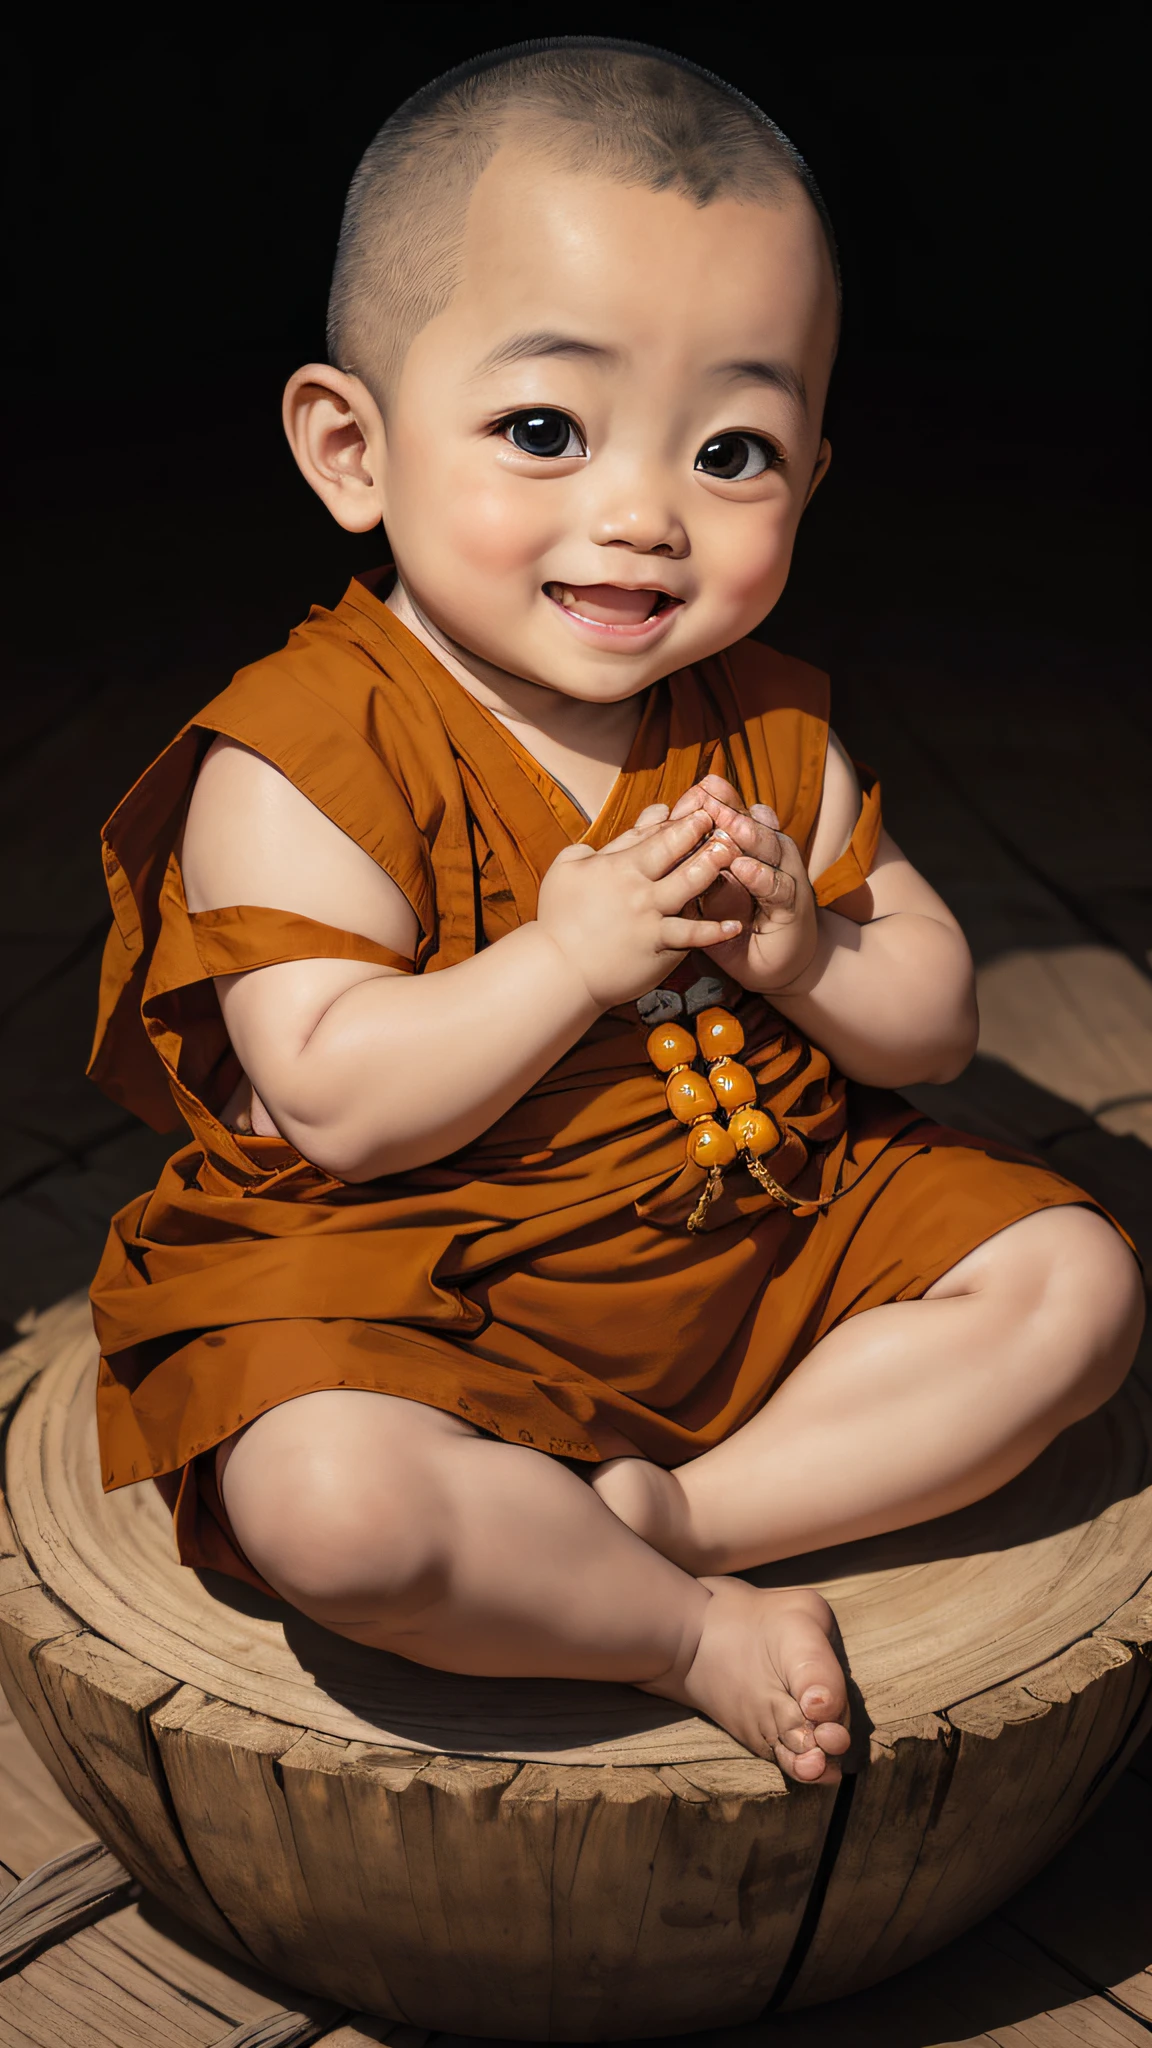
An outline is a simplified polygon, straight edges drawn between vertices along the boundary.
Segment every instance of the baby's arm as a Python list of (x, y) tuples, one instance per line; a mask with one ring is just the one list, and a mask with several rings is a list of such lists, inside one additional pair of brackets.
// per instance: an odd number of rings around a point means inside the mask
[[(541, 887), (538, 918), (455, 967), (413, 977), (382, 966), (326, 958), (284, 963), (216, 980), (224, 1017), (235, 1052), (275, 1125), (310, 1160), (344, 1180), (365, 1180), (444, 1157), (486, 1130), (570, 1047), (602, 1010), (651, 989), (689, 949), (736, 933), (738, 922), (678, 915), (711, 885), (733, 852), (729, 841), (708, 838), (712, 819), (699, 807), (672, 823), (660, 812), (601, 851), (570, 847), (555, 860)], [(198, 911), (244, 903), (292, 911), (368, 937), (407, 958), (415, 953), (419, 928), (408, 900), (376, 863), (263, 758), (230, 741), (217, 740), (205, 758), (191, 803), (180, 856), (189, 908)]]
[[(859, 812), (860, 790), (849, 758), (833, 735), (829, 744), (824, 794), (807, 875), (795, 844), (778, 831), (775, 816), (758, 805), (751, 816), (737, 810), (737, 792), (711, 776), (684, 800), (687, 808), (703, 798), (717, 823), (740, 849), (730, 865), (731, 877), (753, 898), (753, 915), (744, 914), (742, 936), (712, 948), (713, 957), (743, 984), (762, 993), (851, 1078), (874, 1086), (895, 1087), (952, 1079), (976, 1051), (977, 1019), (972, 962), (962, 933), (952, 913), (884, 831), (868, 882), (827, 910), (816, 906), (810, 885), (847, 847)], [(705, 908), (740, 915), (740, 903), (724, 879)]]

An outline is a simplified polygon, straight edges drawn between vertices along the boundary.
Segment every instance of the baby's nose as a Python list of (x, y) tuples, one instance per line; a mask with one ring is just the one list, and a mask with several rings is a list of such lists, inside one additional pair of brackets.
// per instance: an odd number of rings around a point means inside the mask
[(594, 524), (592, 537), (598, 545), (624, 547), (634, 552), (678, 558), (688, 552), (688, 539), (682, 523), (672, 507), (661, 507), (656, 499), (647, 504), (625, 500), (601, 511)]

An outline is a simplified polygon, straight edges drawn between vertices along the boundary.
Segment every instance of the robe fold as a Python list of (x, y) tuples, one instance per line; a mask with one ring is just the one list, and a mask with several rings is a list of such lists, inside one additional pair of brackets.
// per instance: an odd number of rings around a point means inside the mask
[[(918, 1296), (977, 1244), (1027, 1213), (1087, 1197), (1030, 1159), (933, 1124), (898, 1096), (853, 1084), (763, 999), (726, 987), (747, 1036), (743, 1056), (782, 1135), (769, 1172), (798, 1197), (840, 1196), (819, 1214), (795, 1217), (739, 1167), (731, 1168), (699, 1234), (685, 1228), (703, 1185), (644, 1048), (648, 1029), (632, 1004), (608, 1011), (493, 1127), (451, 1157), (365, 1184), (342, 1184), (280, 1139), (239, 1134), (222, 1119), (241, 1074), (224, 1029), (212, 977), (292, 959), (346, 956), (425, 974), (451, 967), (534, 916), (540, 878), (566, 843), (607, 844), (653, 802), (672, 803), (707, 771), (724, 774), (746, 803), (769, 802), (807, 857), (819, 816), (828, 728), (827, 678), (750, 640), (650, 687), (632, 749), (599, 817), (590, 825), (564, 790), (389, 612), (369, 579), (355, 581), (336, 611), (314, 610), (281, 651), (245, 670), (184, 729), (129, 793), (104, 829), (104, 865), (115, 917), (105, 956), (92, 1074), (108, 1094), (158, 1129), (188, 1129), (157, 1185), (117, 1214), (91, 1294), (102, 1355), (97, 1406), (104, 1487), (157, 1478), (174, 1504), (181, 1557), (264, 1585), (235, 1544), (212, 1477), (214, 1446), (276, 1403), (327, 1387), (369, 1388), (434, 1405), (504, 1440), (585, 1462), (631, 1450), (669, 1466), (709, 1449), (741, 1425), (829, 1328), (866, 1308)], [(216, 734), (230, 736), (268, 759), (391, 876), (414, 910), (420, 936), (411, 962), (355, 934), (255, 904), (189, 914), (176, 850), (197, 768)], [(817, 901), (832, 907), (867, 878), (880, 832), (880, 788), (865, 771), (863, 807), (848, 850), (816, 882)]]

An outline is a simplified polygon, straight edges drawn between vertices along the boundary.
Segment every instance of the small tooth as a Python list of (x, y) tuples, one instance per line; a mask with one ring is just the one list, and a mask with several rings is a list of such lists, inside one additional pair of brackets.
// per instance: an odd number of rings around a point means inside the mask
[(572, 608), (576, 606), (576, 598), (575, 591), (569, 586), (560, 586), (559, 601), (567, 607)]

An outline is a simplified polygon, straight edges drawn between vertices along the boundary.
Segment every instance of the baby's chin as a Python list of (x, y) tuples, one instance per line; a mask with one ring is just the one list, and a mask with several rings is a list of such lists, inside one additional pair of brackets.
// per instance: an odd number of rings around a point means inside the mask
[(590, 703), (614, 704), (636, 695), (692, 658), (664, 644), (657, 648), (623, 650), (617, 647), (557, 645), (553, 634), (532, 635), (527, 644), (507, 649), (503, 665), (513, 674), (564, 695)]

